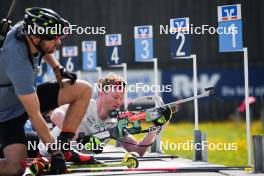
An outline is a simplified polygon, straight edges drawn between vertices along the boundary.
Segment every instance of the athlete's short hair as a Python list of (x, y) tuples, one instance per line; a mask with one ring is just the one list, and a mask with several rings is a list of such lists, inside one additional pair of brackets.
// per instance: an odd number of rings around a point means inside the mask
[(105, 90), (106, 87), (110, 87), (110, 86), (114, 87), (115, 86), (120, 90), (121, 87), (124, 91), (125, 86), (126, 88), (126, 83), (124, 81), (123, 77), (112, 72), (108, 74), (105, 77), (101, 78), (97, 81), (98, 86), (101, 90)]

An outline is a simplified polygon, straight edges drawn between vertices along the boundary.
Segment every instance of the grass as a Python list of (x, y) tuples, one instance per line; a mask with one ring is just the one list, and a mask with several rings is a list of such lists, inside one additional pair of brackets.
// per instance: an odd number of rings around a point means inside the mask
[[(201, 131), (206, 133), (206, 138), (208, 142), (212, 147), (214, 143), (215, 144), (223, 143), (222, 146), (228, 150), (208, 150), (208, 161), (211, 163), (222, 164), (228, 166), (247, 166), (247, 158), (246, 135), (246, 129), (245, 122), (239, 122), (227, 121), (225, 122), (214, 122), (200, 123), (199, 128)], [(177, 155), (184, 158), (193, 159), (193, 150), (184, 150), (178, 143), (183, 143), (192, 142), (193, 138), (193, 134), (194, 126), (192, 123), (178, 123), (176, 124), (170, 124), (163, 130), (162, 137), (162, 141), (164, 145), (166, 142), (172, 146), (173, 148), (166, 150), (164, 146), (162, 147), (164, 153)], [(258, 134), (263, 134), (262, 126), (260, 121), (256, 121), (251, 123), (251, 136)], [(144, 137), (144, 133), (136, 136), (137, 139), (141, 139)], [(147, 124), (143, 124), (143, 129), (147, 128)], [(175, 149), (175, 144), (177, 148)]]

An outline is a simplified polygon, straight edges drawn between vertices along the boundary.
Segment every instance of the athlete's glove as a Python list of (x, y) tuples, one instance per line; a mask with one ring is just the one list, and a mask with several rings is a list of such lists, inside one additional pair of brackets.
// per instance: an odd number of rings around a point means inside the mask
[(77, 140), (78, 143), (82, 143), (85, 147), (86, 150), (91, 151), (97, 154), (102, 153), (103, 149), (103, 144), (99, 138), (92, 136), (88, 136), (82, 133), (79, 133), (79, 136)]
[(64, 87), (63, 86), (62, 80), (65, 79), (69, 79), (71, 84), (74, 84), (77, 78), (77, 77), (76, 73), (72, 72), (68, 72), (63, 66), (59, 65), (57, 66), (54, 68), (53, 67), (53, 71), (56, 77), (58, 84), (59, 82), (60, 87)]
[(50, 151), (51, 157), (50, 174), (61, 174), (66, 172), (67, 170), (65, 159), (63, 153), (59, 151), (52, 151), (51, 153)]
[(157, 113), (159, 114), (159, 117), (153, 121), (154, 125), (157, 126), (162, 126), (171, 119), (172, 113), (171, 109), (169, 108), (171, 107), (161, 107), (157, 109)]
[(30, 164), (29, 168), (32, 173), (37, 176), (42, 175), (49, 173), (50, 173), (50, 163), (48, 159), (44, 157), (39, 156), (33, 160)]

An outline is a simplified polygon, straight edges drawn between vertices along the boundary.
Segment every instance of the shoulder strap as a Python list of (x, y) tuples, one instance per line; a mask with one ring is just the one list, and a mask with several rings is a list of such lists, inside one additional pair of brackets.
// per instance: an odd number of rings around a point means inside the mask
[(0, 87), (9, 87), (13, 85), (12, 83), (8, 84), (3, 84), (5, 85), (0, 84)]
[(26, 38), (25, 34), (21, 28), (18, 28), (15, 34), (15, 38), (20, 41), (22, 41), (26, 44), (28, 55), (29, 60), (33, 69), (34, 69), (34, 64), (33, 59), (31, 54), (29, 45), (26, 39)]

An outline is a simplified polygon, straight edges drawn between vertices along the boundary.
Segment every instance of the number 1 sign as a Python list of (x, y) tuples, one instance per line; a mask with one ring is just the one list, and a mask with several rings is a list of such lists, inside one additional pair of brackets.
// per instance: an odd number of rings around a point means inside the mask
[(242, 36), (242, 28), (241, 7), (240, 3), (235, 5), (218, 6), (218, 26), (223, 30), (218, 30), (222, 33), (219, 33), (219, 51), (221, 52), (225, 52), (242, 51), (243, 47)]

